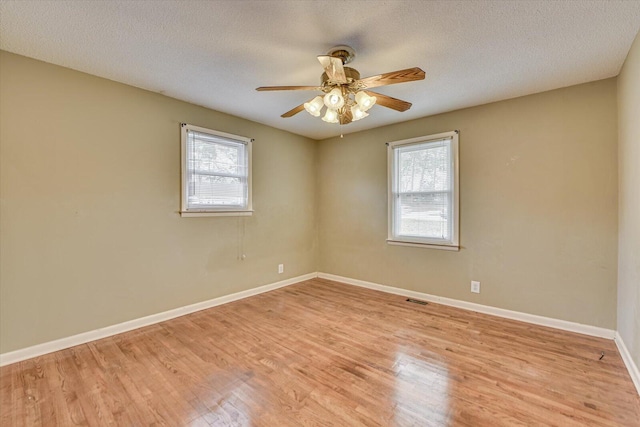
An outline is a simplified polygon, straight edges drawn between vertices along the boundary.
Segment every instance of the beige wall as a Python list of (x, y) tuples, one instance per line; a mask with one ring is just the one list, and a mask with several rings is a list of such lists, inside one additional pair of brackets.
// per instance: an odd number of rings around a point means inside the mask
[[(114, 82), (3, 52), (0, 56), (0, 352), (6, 352), (319, 270), (349, 277), (515, 310), (609, 328), (616, 328), (617, 238), (617, 145), (616, 82), (615, 78), (421, 119), (319, 142)], [(386, 142), (451, 130), (460, 129), (461, 183), (461, 252), (452, 252), (386, 245)], [(245, 218), (179, 218), (179, 125), (181, 121), (254, 138), (254, 217)], [(483, 282), (480, 296), (469, 292), (470, 279)], [(285, 275), (277, 275), (277, 263), (285, 263)], [(637, 314), (625, 315), (636, 320), (635, 335), (637, 344)]]
[[(316, 271), (316, 225), (315, 186), (316, 142), (302, 137), (135, 88), (4, 52), (0, 55), (0, 242), (0, 349), (2, 353)], [(177, 214), (180, 204), (180, 121), (254, 138), (254, 216), (245, 218), (182, 218)], [(277, 263), (285, 263), (285, 274), (277, 275)], [(244, 262), (238, 258), (241, 253), (247, 254)]]
[(636, 366), (640, 367), (640, 32), (629, 53), (618, 80), (619, 142), (619, 215), (618, 308), (618, 328), (624, 342), (634, 359)]
[[(320, 271), (397, 287), (508, 309), (608, 328), (616, 328), (617, 228), (617, 141), (616, 79), (600, 81), (434, 116), (324, 141), (319, 145), (319, 213)], [(386, 245), (387, 209), (386, 142), (442, 132), (460, 129), (461, 207), (461, 252)], [(482, 294), (470, 294), (470, 280), (481, 280)]]

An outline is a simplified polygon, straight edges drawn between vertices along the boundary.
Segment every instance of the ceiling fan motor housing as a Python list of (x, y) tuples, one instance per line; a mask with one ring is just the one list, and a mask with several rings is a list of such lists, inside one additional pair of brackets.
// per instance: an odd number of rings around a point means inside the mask
[[(344, 67), (344, 72), (348, 83), (345, 85), (349, 85), (355, 81), (360, 80), (360, 73), (356, 69), (349, 67)], [(324, 72), (321, 77), (321, 86), (329, 88), (339, 86), (335, 84), (329, 83), (329, 78), (326, 72)]]

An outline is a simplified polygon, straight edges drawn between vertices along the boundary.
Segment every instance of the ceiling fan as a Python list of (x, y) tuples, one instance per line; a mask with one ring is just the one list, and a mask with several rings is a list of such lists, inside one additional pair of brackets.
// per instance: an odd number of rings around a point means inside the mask
[(326, 122), (333, 123), (347, 124), (368, 116), (367, 111), (376, 104), (401, 112), (408, 110), (412, 104), (408, 102), (368, 90), (371, 88), (425, 79), (425, 72), (417, 67), (390, 72), (361, 79), (360, 74), (356, 69), (344, 66), (352, 61), (355, 57), (354, 49), (345, 45), (333, 47), (326, 55), (321, 55), (317, 57), (324, 69), (320, 86), (274, 86), (258, 87), (256, 91), (305, 90), (323, 91), (325, 95), (319, 95), (281, 115), (284, 118), (291, 117), (304, 109), (315, 117), (319, 117), (323, 108), (327, 107), (325, 114), (322, 119)]

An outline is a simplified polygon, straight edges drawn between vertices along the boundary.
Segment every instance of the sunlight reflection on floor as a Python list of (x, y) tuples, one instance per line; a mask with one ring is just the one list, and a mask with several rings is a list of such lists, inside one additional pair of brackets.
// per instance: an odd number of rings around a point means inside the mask
[(396, 376), (394, 395), (395, 402), (394, 421), (396, 425), (409, 425), (417, 419), (424, 419), (426, 414), (428, 421), (426, 425), (436, 425), (441, 426), (448, 425), (450, 416), (449, 399), (449, 381), (447, 364), (436, 354), (429, 354), (398, 350), (393, 368)]

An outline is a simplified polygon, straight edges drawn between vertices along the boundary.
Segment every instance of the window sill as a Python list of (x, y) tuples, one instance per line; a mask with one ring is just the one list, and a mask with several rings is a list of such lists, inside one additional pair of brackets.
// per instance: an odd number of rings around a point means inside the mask
[(253, 214), (253, 210), (248, 211), (217, 211), (213, 212), (209, 211), (204, 211), (200, 212), (196, 211), (181, 211), (180, 214), (183, 217), (205, 217), (228, 216), (250, 216)]
[(390, 245), (404, 246), (424, 248), (451, 251), (459, 251), (460, 247), (456, 245), (442, 245), (422, 243), (399, 241), (387, 239), (387, 243)]

